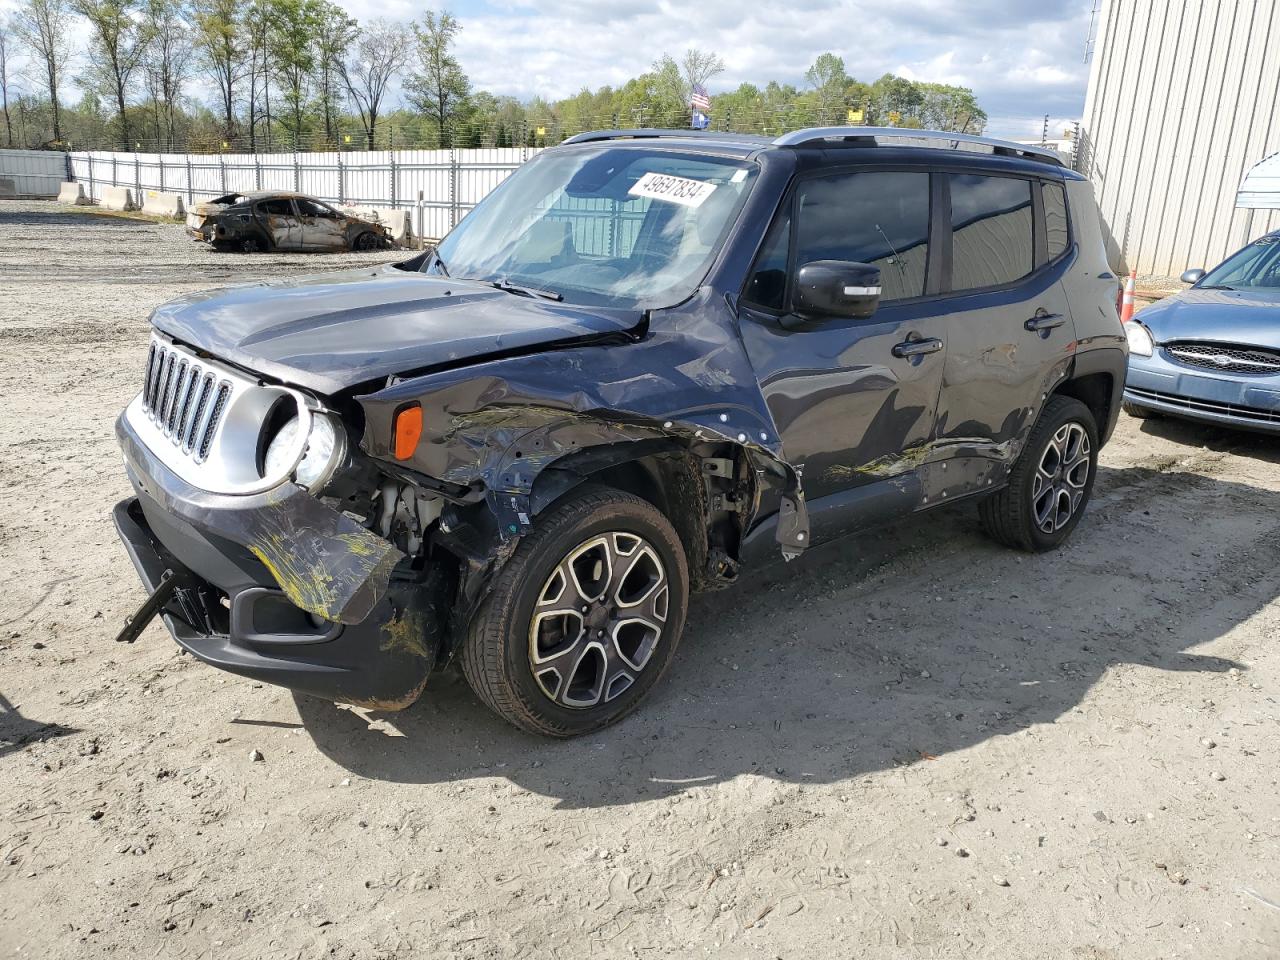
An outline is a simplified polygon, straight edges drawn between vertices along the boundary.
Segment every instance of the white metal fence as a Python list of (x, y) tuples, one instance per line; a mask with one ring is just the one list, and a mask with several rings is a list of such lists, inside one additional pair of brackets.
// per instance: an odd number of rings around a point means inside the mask
[(68, 178), (68, 156), (62, 152), (18, 150), (0, 150), (0, 197), (11, 195), (18, 197), (55, 197), (58, 193), (60, 183)]
[(337, 204), (415, 207), (421, 190), (424, 209), (424, 237), (441, 238), (468, 210), (538, 150), (534, 148), (493, 148), (324, 153), (191, 155), (108, 152), (79, 152), (69, 155), (73, 177), (84, 185), (86, 195), (98, 200), (105, 186), (122, 186), (180, 194), (188, 204), (230, 193), (266, 190), (299, 191)]

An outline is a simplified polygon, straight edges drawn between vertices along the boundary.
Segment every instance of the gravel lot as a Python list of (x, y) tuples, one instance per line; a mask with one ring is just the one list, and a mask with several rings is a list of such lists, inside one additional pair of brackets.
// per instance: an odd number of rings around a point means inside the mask
[(63, 211), (51, 203), (0, 202), (0, 704), (0, 956), (68, 957), (723, 957), (1274, 958), (1280, 955), (1280, 794), (1277, 785), (1280, 602), (1280, 443), (1265, 438), (1125, 417), (1103, 456), (1094, 503), (1071, 543), (1057, 554), (1030, 557), (1001, 550), (983, 538), (970, 507), (810, 555), (786, 570), (695, 602), (684, 645), (667, 679), (634, 717), (601, 735), (562, 744), (536, 740), (502, 725), (451, 675), (436, 679), (419, 705), (400, 715), (366, 715), (222, 674), (184, 656), (156, 624), (132, 647), (110, 642), (143, 593), (109, 523), (109, 508), (127, 492), (111, 422), (140, 384), (149, 309), (180, 292), (252, 278), (380, 262), (396, 255), (221, 255), (187, 241), (178, 227)]

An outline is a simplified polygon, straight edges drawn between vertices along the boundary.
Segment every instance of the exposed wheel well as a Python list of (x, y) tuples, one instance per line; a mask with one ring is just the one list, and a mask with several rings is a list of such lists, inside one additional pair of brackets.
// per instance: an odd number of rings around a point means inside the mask
[[(650, 503), (670, 520), (685, 550), (692, 582), (696, 587), (701, 585), (706, 568), (709, 547), (708, 508), (701, 479), (699, 458), (685, 451), (672, 451), (642, 456), (594, 469), (580, 467), (571, 471), (547, 470), (535, 485), (535, 511), (542, 512), (585, 481), (600, 484), (632, 494)], [(538, 502), (538, 485), (550, 474), (557, 474), (555, 479), (548, 478), (542, 502)]]
[(1054, 389), (1053, 394), (1075, 398), (1087, 406), (1094, 417), (1100, 438), (1105, 435), (1110, 416), (1114, 382), (1111, 373), (1100, 372), (1077, 377), (1067, 380)]

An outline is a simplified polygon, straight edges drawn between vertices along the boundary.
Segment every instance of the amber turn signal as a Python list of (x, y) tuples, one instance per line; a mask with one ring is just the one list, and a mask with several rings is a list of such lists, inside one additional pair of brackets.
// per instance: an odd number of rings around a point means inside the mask
[(403, 408), (395, 414), (393, 425), (393, 447), (395, 459), (409, 460), (415, 452), (421, 436), (423, 424), (422, 408), (417, 403)]

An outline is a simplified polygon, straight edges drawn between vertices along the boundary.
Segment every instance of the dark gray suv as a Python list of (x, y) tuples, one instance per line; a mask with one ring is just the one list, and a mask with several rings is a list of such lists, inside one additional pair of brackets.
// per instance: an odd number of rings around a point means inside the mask
[(770, 139), (661, 130), (585, 134), (538, 155), (494, 191), (432, 252), (403, 264), (194, 294), (158, 308), (141, 391), (117, 422), (134, 496), (115, 508), (117, 528), (151, 596), (120, 636), (131, 641), (157, 612), (183, 649), (220, 668), (323, 697), (391, 710), (413, 703), (433, 671), (456, 659), (481, 700), (519, 727), (558, 737), (595, 730), (620, 718), (657, 682), (679, 642), (690, 592), (733, 583), (743, 567), (936, 506), (972, 498), (995, 539), (1026, 551), (1056, 548), (1078, 523), (1119, 408), (1127, 354), (1091, 187), (1041, 148), (948, 133), (827, 127)]

